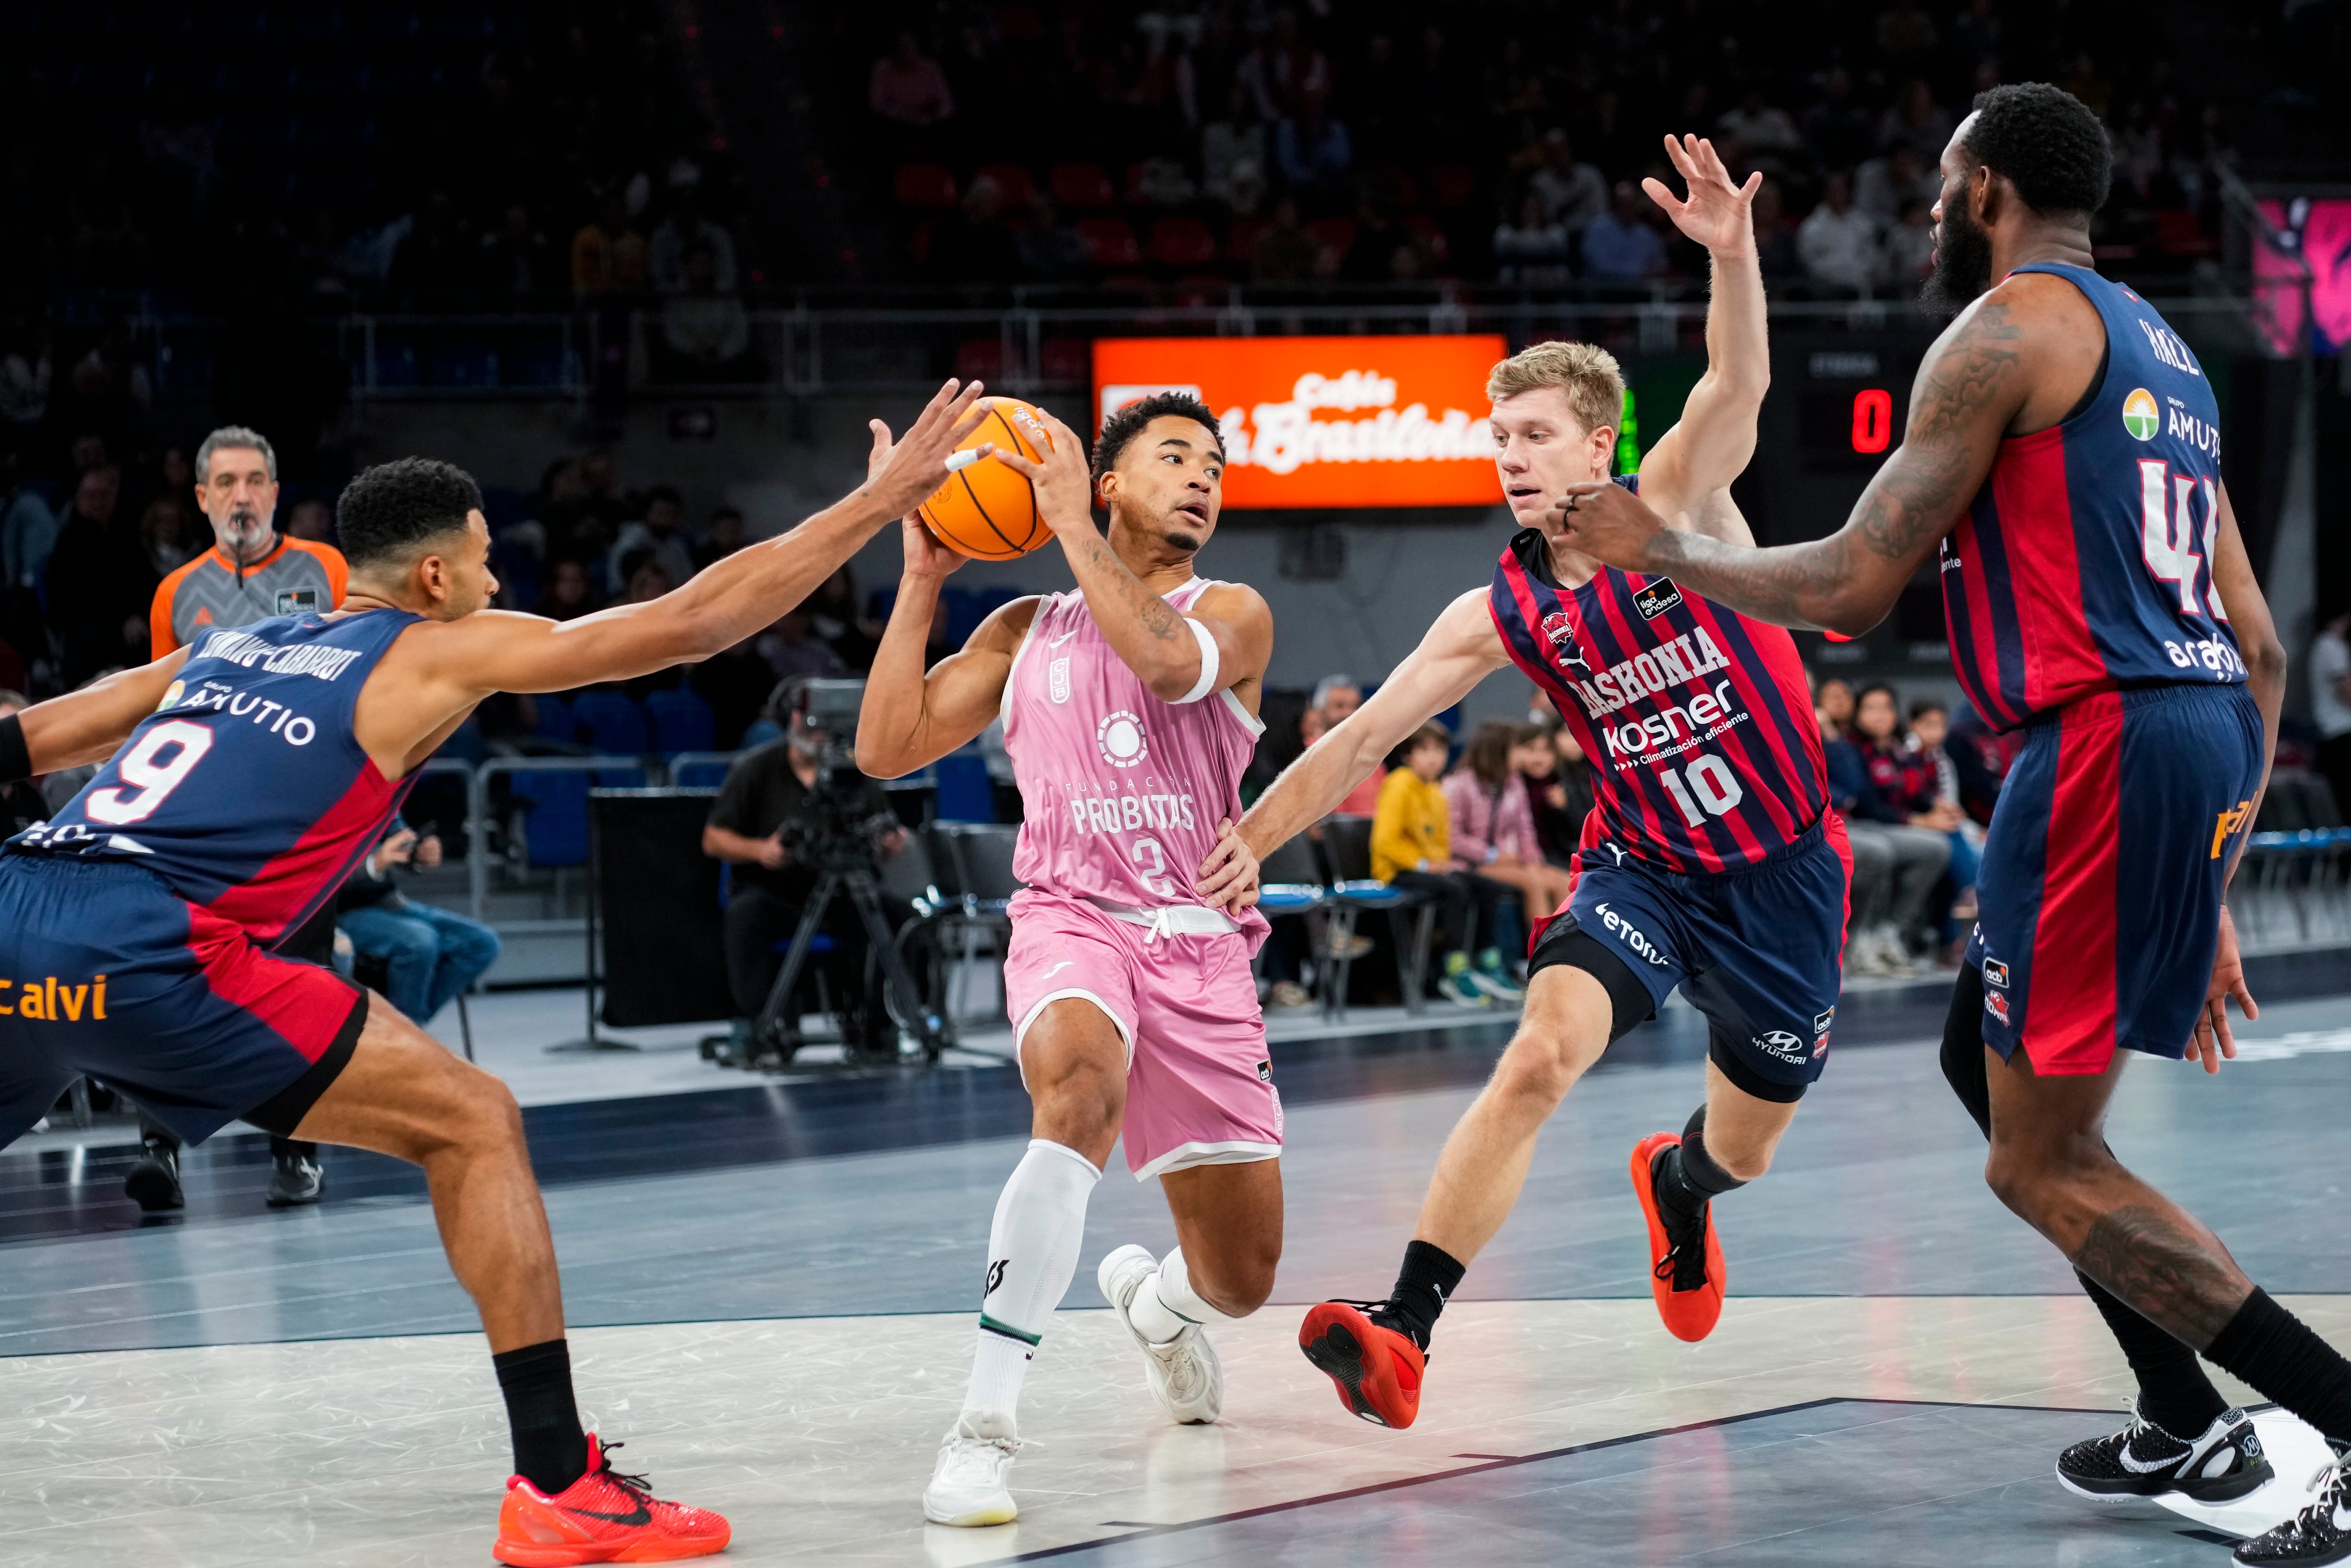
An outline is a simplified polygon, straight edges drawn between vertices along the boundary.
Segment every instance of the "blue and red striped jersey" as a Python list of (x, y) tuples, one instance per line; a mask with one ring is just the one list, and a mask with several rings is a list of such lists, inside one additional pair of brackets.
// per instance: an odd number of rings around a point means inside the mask
[(142, 719), (126, 743), (56, 817), (9, 840), (10, 851), (90, 855), (131, 861), (149, 868), (179, 896), (241, 926), (265, 945), (295, 929), (338, 889), (375, 843), (414, 779), (387, 780), (354, 737), (354, 713), (360, 691), (387, 648), (418, 617), (402, 610), (375, 610), (331, 619), (309, 612), (202, 633), (156, 712)]
[(1992, 469), (1959, 527), (1943, 540), (1940, 574), (1954, 666), (1965, 693), (1989, 724), (2002, 730), (2095, 693), (2136, 685), (2240, 684), (2247, 675), (2211, 574), (2219, 507), (2220, 444), (2216, 399), (2193, 353), (2153, 308), (2129, 289), (2082, 267), (2039, 263), (2016, 269), (2065, 277), (2098, 309), (2107, 341), (2101, 379), (2085, 404), (2057, 426), (2002, 442)]
[(1803, 667), (1788, 632), (1746, 619), (1665, 579), (1604, 568), (1589, 582), (1571, 590), (1559, 585), (1540, 528), (1516, 534), (1500, 559), (1490, 589), (1489, 608), (1511, 660), (1548, 694), (1591, 760), (1596, 807), (1585, 838), (1593, 842), (1594, 827), (1635, 855), (1677, 872), (1721, 872), (1755, 864), (1809, 829), (1828, 806), (1824, 756)]

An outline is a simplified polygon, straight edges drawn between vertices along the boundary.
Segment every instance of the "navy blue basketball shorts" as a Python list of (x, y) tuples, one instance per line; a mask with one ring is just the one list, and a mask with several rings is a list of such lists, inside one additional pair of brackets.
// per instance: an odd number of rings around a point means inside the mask
[[(1760, 1098), (1788, 1103), (1799, 1098), (1824, 1067), (1839, 992), (1852, 861), (1844, 822), (1833, 811), (1753, 867), (1725, 873), (1687, 874), (1659, 870), (1604, 841), (1582, 851), (1570, 905), (1539, 930), (1530, 950), (1529, 975), (1562, 963), (1593, 972), (1616, 1000), (1616, 1035), (1650, 1015), (1677, 987), (1709, 1021), (1711, 1057), (1734, 1085)], [(1637, 990), (1624, 985), (1619, 967), (1639, 983)]]
[(189, 1144), (241, 1117), (272, 1133), (288, 1134), (349, 1061), (366, 1017), (366, 994), (329, 968), (272, 955), (254, 943), (244, 929), (182, 899), (145, 869), (121, 862), (14, 854), (0, 856), (0, 1145), (28, 1131), (78, 1076), (104, 1081)]
[(1980, 920), (1967, 959), (1981, 970), (1985, 991), (1982, 1039), (2006, 1060), (2022, 1044), (2037, 1074), (2094, 1074), (2106, 1070), (2117, 1047), (2176, 1060), (2185, 1055), (2210, 986), (2224, 880), (2239, 838), (2249, 831), (2262, 766), (2262, 718), (2243, 686), (2166, 685), (2093, 695), (2033, 721), (2001, 794), (1983, 851), (1978, 887)]

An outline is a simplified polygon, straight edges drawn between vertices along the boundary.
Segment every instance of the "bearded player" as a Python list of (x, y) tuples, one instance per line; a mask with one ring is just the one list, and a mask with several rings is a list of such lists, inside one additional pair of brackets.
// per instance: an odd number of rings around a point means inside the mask
[[(1595, 796), (1570, 905), (1536, 933), (1522, 1022), (1487, 1086), (1448, 1137), (1391, 1298), (1370, 1307), (1327, 1301), (1308, 1312), (1300, 1344), (1357, 1416), (1398, 1428), (1416, 1419), (1429, 1335), (1445, 1302), (1514, 1206), (1541, 1128), (1583, 1071), (1679, 986), (1711, 1026), (1706, 1099), (1680, 1134), (1656, 1133), (1632, 1151), (1630, 1179), (1647, 1218), (1654, 1298), (1669, 1331), (1687, 1341), (1705, 1337), (1719, 1318), (1726, 1281), (1709, 1203), (1763, 1173), (1804, 1092), (1823, 1070), (1839, 982), (1849, 864), (1842, 822), (1828, 810), (1823, 751), (1802, 665), (1787, 632), (1748, 622), (1665, 576), (1607, 569), (1567, 543), (1556, 501), (1571, 485), (1608, 476), (1624, 388), (1614, 360), (1589, 344), (1537, 344), (1494, 368), (1489, 384), (1501, 484), (1520, 527), (1487, 586), (1458, 598), (1372, 699), (1283, 774), (1204, 866), (1204, 897), (1246, 896), (1259, 858), (1333, 808), (1404, 736), (1513, 663), (1546, 691), (1594, 764)], [(1708, 370), (1638, 475), (1640, 493), (1677, 528), (1741, 549), (1752, 541), (1726, 488), (1750, 457), (1768, 373), (1764, 298), (1749, 209), (1759, 178), (1735, 186), (1708, 141), (1667, 138), (1666, 148), (1689, 185), (1686, 202), (1652, 179), (1647, 191), (1713, 258)]]
[(272, 949), (329, 900), (381, 835), (423, 762), (491, 692), (549, 692), (638, 675), (715, 654), (776, 620), (946, 476), (946, 456), (981, 417), (967, 412), (979, 389), (948, 383), (894, 448), (880, 422), (867, 485), (782, 536), (730, 555), (665, 597), (561, 622), (483, 609), (496, 589), (477, 486), (451, 465), (408, 458), (366, 470), (341, 495), (338, 524), (350, 570), (343, 606), (196, 631), (186, 648), (0, 721), (0, 783), (93, 761), (106, 764), (56, 817), (11, 839), (0, 862), (0, 972), (19, 978), (0, 982), (0, 1143), (24, 1133), (78, 1075), (101, 1077), (190, 1143), (239, 1117), (276, 1135), (367, 1148), (422, 1166), (452, 1272), (477, 1305), (509, 1421), (515, 1460), (492, 1552), (512, 1565), (667, 1561), (719, 1552), (731, 1533), (719, 1515), (655, 1499), (581, 1427), (573, 1394), (555, 1252), (513, 1098), (498, 1080), (453, 1055), (376, 996)]
[[(1024, 806), (1004, 980), (1019, 1068), (1034, 1105), (1032, 1142), (1001, 1193), (991, 1227), (972, 1379), (925, 1495), (925, 1518), (941, 1525), (987, 1525), (1015, 1518), (1008, 1475), (1019, 1445), (1015, 1406), (1027, 1367), (1078, 1265), (1088, 1197), (1122, 1132), (1134, 1178), (1159, 1177), (1180, 1242), (1163, 1260), (1131, 1244), (1102, 1260), (1097, 1282), (1139, 1347), (1158, 1404), (1177, 1423), (1214, 1422), (1222, 1407), (1222, 1372), (1206, 1329), (1252, 1313), (1270, 1293), (1282, 1240), (1281, 1117), (1250, 964), (1267, 925), (1254, 909), (1227, 914), (1198, 902), (1187, 874), (1240, 809), (1237, 788), (1262, 727), (1254, 714), (1273, 638), (1269, 608), (1252, 589), (1201, 579), (1194, 565), (1219, 515), (1224, 456), (1214, 414), (1190, 394), (1156, 393), (1105, 421), (1089, 469), (1078, 434), (1048, 414), (1050, 447), (1041, 463), (998, 453), (1033, 482), (1040, 514), (1061, 541), (1078, 591), (1015, 601), (988, 616), (960, 652), (924, 674), (923, 649), (944, 578), (962, 562), (912, 517), (904, 524), (905, 574), (868, 684), (856, 742), (859, 766), (881, 778), (907, 773), (967, 743), (999, 715)], [(1109, 516), (1106, 536), (1092, 517), (1097, 497)]]
[[(2210, 1230), (2119, 1163), (2102, 1136), (2105, 1112), (2129, 1055), (2199, 1056), (2210, 1071), (2232, 1052), (2225, 1001), (2250, 1002), (2223, 894), (2264, 788), (2283, 693), (2285, 661), (2220, 476), (2217, 401), (2194, 354), (2146, 300), (2095, 271), (2088, 225), (2108, 191), (2111, 149), (2097, 116), (2063, 89), (2033, 82), (1984, 92), (1943, 152), (1933, 292), (1961, 309), (1920, 366), (1905, 436), (1838, 533), (1809, 544), (1739, 553), (1663, 528), (1633, 498), (1573, 491), (1564, 518), (1578, 546), (1629, 569), (1663, 572), (1768, 621), (1861, 633), (1886, 614), (1914, 570), (1937, 554), (1959, 679), (1988, 722), (2025, 732), (1984, 846), (1976, 929), (1946, 1028), (1944, 1071), (1991, 1143), (1986, 1179), (2004, 1202), (2069, 1257), (2138, 1376), (2135, 1417), (2122, 1431), (2069, 1448), (2056, 1463), (2065, 1485), (2096, 1498), (2169, 1492), (2212, 1501), (2252, 1491), (2270, 1471), (2251, 1423), (2218, 1394), (2198, 1363), (2199, 1352), (2351, 1451), (2351, 1364), (2251, 1281)], [(2241, 1563), (2311, 1564), (2351, 1562), (2351, 1474), (2338, 1458), (2310, 1507), (2236, 1551)]]

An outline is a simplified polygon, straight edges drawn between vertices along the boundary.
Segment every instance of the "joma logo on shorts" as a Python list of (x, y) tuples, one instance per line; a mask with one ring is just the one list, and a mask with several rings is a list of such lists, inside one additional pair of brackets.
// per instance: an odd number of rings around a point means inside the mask
[(106, 1019), (106, 976), (100, 973), (86, 983), (64, 985), (54, 976), (21, 982), (0, 978), (0, 1015), (44, 1020), (81, 1021), (85, 1016), (96, 1020)]

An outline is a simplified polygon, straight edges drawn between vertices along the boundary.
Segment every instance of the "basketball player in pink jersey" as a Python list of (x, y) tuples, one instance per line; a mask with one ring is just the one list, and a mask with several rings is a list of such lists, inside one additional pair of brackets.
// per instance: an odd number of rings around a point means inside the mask
[[(963, 650), (924, 674), (924, 646), (944, 578), (962, 562), (910, 517), (904, 524), (905, 574), (868, 684), (856, 742), (860, 767), (879, 778), (906, 774), (972, 740), (999, 714), (1024, 806), (1005, 983), (1019, 1067), (1034, 1103), (1033, 1139), (999, 1197), (991, 1228), (974, 1369), (961, 1416), (943, 1443), (924, 1506), (931, 1522), (977, 1527), (1013, 1520), (1008, 1472), (1019, 1445), (1014, 1407), (1027, 1366), (1078, 1266), (1088, 1197), (1122, 1133), (1135, 1179), (1160, 1177), (1180, 1243), (1161, 1261), (1137, 1244), (1116, 1249), (1099, 1266), (1099, 1286), (1141, 1349), (1158, 1404), (1177, 1423), (1214, 1422), (1222, 1406), (1221, 1370), (1206, 1328), (1254, 1312), (1270, 1294), (1282, 1241), (1281, 1117), (1250, 964), (1267, 925), (1253, 908), (1224, 913), (1199, 902), (1190, 876), (1241, 808), (1237, 787), (1262, 727), (1255, 714), (1273, 636), (1269, 608), (1252, 589), (1202, 580), (1193, 566), (1219, 514), (1224, 455), (1213, 413), (1190, 394), (1159, 393), (1106, 420), (1089, 470), (1077, 433), (1047, 414), (1053, 447), (1041, 463), (997, 453), (1034, 483), (1040, 514), (1061, 540), (1079, 589), (1004, 605), (977, 629)], [(1109, 516), (1106, 535), (1092, 520), (1097, 497)]]

